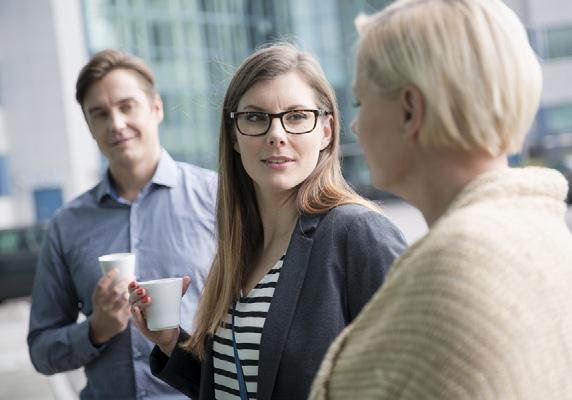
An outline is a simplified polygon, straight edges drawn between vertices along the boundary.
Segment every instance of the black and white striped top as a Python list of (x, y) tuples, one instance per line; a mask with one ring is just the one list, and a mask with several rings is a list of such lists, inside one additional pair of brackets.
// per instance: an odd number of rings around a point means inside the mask
[[(236, 305), (235, 322), (235, 333), (238, 351), (243, 371), (248, 393), (250, 399), (256, 399), (257, 388), (259, 353), (262, 331), (283, 263), (284, 255), (276, 264), (249, 293), (246, 297), (241, 297)], [(217, 330), (214, 337), (213, 348), (214, 377), (215, 399), (220, 400), (240, 400), (239, 389), (232, 340), (231, 319), (232, 307), (226, 317), (224, 325)]]

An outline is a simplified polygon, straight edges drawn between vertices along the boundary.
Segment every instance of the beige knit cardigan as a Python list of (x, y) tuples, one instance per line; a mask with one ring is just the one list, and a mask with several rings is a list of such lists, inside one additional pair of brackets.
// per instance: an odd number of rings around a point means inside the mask
[(566, 182), (557, 171), (530, 167), (522, 169), (505, 169), (482, 175), (467, 185), (426, 236), (409, 248), (393, 265), (386, 282), (351, 325), (347, 327), (330, 348), (312, 388), (311, 399), (500, 399), (545, 400), (572, 399), (572, 237), (564, 222)]

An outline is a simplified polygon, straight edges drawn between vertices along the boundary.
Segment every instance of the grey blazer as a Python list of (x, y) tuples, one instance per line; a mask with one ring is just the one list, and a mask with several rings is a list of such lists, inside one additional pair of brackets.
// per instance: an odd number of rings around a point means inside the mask
[[(263, 329), (259, 355), (257, 400), (280, 399), (306, 399), (314, 377), (329, 346), (337, 336), (356, 316), (381, 285), (390, 265), (407, 245), (400, 231), (383, 215), (358, 205), (345, 205), (333, 209), (325, 214), (312, 216), (302, 215), (292, 236)], [(212, 337), (206, 342), (206, 359), (201, 363), (192, 354), (176, 347), (170, 358), (155, 347), (150, 356), (151, 370), (153, 374), (190, 397), (200, 400), (214, 400), (214, 378), (212, 352)], [(189, 335), (182, 331), (179, 340), (185, 340)]]

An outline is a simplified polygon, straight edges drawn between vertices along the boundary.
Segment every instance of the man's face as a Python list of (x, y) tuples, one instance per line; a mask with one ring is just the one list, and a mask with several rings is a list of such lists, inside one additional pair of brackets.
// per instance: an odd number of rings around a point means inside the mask
[(105, 77), (91, 85), (84, 99), (83, 108), (89, 128), (101, 151), (107, 157), (111, 169), (118, 168), (137, 169), (141, 164), (157, 157), (160, 153), (160, 147), (158, 135), (158, 127), (163, 118), (163, 110), (161, 100), (157, 94), (152, 98), (144, 89), (143, 83), (133, 70), (118, 69), (110, 72)]

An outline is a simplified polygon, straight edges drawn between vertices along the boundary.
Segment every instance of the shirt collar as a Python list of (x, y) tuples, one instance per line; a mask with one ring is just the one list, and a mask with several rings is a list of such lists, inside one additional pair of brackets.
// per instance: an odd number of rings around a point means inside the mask
[(171, 188), (176, 186), (178, 181), (178, 176), (177, 172), (178, 170), (176, 162), (172, 158), (165, 149), (162, 149), (160, 160), (154, 175), (151, 180), (152, 183), (159, 185), (166, 186)]
[[(156, 171), (151, 179), (151, 183), (172, 188), (177, 185), (177, 164), (168, 153), (165, 149), (162, 149), (160, 159)], [(100, 202), (107, 196), (117, 200), (118, 197), (117, 193), (111, 181), (109, 170), (108, 168), (96, 192), (97, 200)]]

